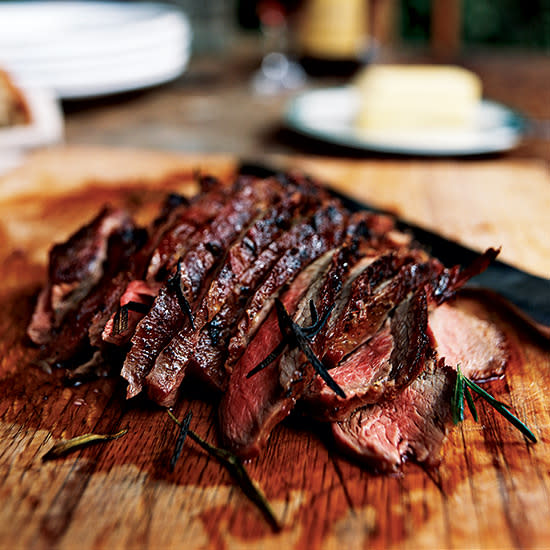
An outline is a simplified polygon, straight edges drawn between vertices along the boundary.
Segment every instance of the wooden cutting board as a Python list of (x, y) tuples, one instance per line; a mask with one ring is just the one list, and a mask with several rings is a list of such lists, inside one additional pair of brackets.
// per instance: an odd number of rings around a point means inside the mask
[[(38, 356), (26, 340), (25, 331), (39, 287), (45, 279), (45, 258), (50, 243), (64, 238), (106, 203), (125, 204), (145, 221), (167, 189), (193, 192), (192, 176), (196, 169), (229, 178), (236, 165), (232, 157), (185, 157), (151, 152), (90, 149), (62, 149), (36, 154), (25, 166), (0, 179), (0, 271), (3, 283), (0, 293), (0, 545), (7, 548), (257, 548), (547, 548), (550, 542), (550, 346), (495, 303), (463, 297), (460, 305), (497, 324), (508, 338), (511, 360), (504, 380), (489, 383), (489, 389), (512, 408), (535, 432), (539, 442), (533, 445), (501, 418), (479, 402), (480, 424), (469, 419), (453, 430), (444, 447), (440, 469), (429, 473), (412, 464), (405, 466), (402, 476), (376, 476), (341, 456), (331, 445), (325, 430), (299, 418), (277, 427), (263, 456), (248, 465), (250, 475), (264, 490), (285, 528), (275, 534), (223, 469), (189, 441), (173, 473), (168, 467), (178, 430), (167, 414), (144, 401), (124, 402), (122, 385), (110, 378), (77, 387), (65, 387), (58, 372), (49, 373), (33, 364)], [(474, 246), (502, 245), (504, 258), (539, 275), (550, 275), (550, 177), (545, 164), (501, 160), (478, 162), (335, 161), (306, 158), (271, 159), (310, 172), (345, 191)], [(41, 457), (56, 441), (89, 432), (112, 433), (128, 426), (128, 434), (113, 442), (97, 445), (55, 461), (43, 463)], [(211, 442), (216, 442), (215, 403), (189, 390), (173, 412), (181, 419), (188, 409), (194, 412), (193, 429)]]

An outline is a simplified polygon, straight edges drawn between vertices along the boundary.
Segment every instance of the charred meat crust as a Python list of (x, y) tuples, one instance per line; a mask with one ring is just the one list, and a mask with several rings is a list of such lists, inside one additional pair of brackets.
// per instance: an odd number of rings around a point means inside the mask
[[(211, 340), (213, 345), (217, 345), (220, 339), (224, 314), (233, 313), (233, 318), (244, 308), (248, 296), (254, 292), (269, 270), (277, 257), (277, 247), (270, 245), (288, 231), (288, 229), (304, 216), (310, 216), (320, 204), (318, 198), (310, 193), (302, 193), (291, 189), (288, 195), (283, 197), (281, 202), (268, 209), (230, 248), (223, 264), (200, 302), (194, 315), (194, 328), (181, 330), (161, 352), (146, 380), (149, 396), (159, 403), (164, 404), (173, 403), (189, 363), (194, 361), (196, 349), (200, 348), (204, 356), (206, 340)], [(207, 360), (198, 363), (202, 366), (202, 378), (211, 378), (214, 386), (220, 386), (220, 369), (213, 368)], [(225, 325), (231, 323), (226, 314)]]
[(224, 257), (229, 247), (258, 215), (265, 208), (281, 199), (285, 189), (266, 180), (252, 183), (237, 190), (208, 226), (193, 235), (190, 245), (185, 253), (180, 259), (169, 281), (161, 290), (150, 311), (138, 325), (131, 341), (132, 345), (123, 366), (122, 375), (129, 383), (127, 394), (129, 398), (137, 395), (142, 389), (145, 378), (153, 366), (158, 355), (183, 326), (190, 323), (189, 316), (181, 309), (182, 295), (193, 312), (201, 294), (201, 290), (208, 281), (216, 264)]

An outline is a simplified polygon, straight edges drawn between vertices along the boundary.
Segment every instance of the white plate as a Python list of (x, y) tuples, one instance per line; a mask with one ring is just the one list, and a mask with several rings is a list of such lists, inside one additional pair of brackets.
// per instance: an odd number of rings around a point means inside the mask
[(31, 2), (0, 2), (0, 65), (27, 87), (51, 88), (63, 99), (90, 97), (127, 91), (159, 84), (178, 77), (186, 68), (190, 55), (191, 31), (188, 19), (180, 10), (164, 4), (148, 3), (49, 1)]
[(322, 89), (301, 93), (290, 102), (285, 115), (285, 122), (291, 128), (300, 133), (325, 142), (358, 150), (400, 154), (427, 156), (451, 156), (476, 155), (506, 151), (518, 145), (524, 133), (525, 121), (517, 113), (502, 105), (492, 101), (484, 100), (480, 102), (477, 112), (475, 126), (468, 130), (445, 129), (429, 131), (393, 133), (369, 132), (356, 128), (354, 124), (359, 105), (358, 92), (350, 86)]

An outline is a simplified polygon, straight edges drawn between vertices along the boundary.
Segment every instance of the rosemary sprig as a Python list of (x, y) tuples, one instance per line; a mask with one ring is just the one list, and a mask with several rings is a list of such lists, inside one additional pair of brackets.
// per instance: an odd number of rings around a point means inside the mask
[(189, 413), (185, 416), (184, 420), (180, 424), (180, 432), (176, 441), (175, 449), (170, 461), (170, 466), (173, 471), (180, 456), (187, 436), (189, 431), (189, 427), (192, 416), (192, 412), (190, 410)]
[[(282, 526), (273, 511), (268, 501), (263, 492), (255, 482), (250, 477), (244, 466), (238, 457), (226, 450), (213, 446), (204, 440), (187, 426), (186, 435), (210, 455), (217, 459), (228, 471), (237, 482), (244, 493), (258, 508), (261, 512), (274, 531), (278, 532), (282, 530)], [(169, 409), (166, 409), (169, 416), (182, 430), (187, 418), (191, 419), (191, 413), (187, 414), (183, 422), (180, 422)]]
[(42, 461), (47, 461), (55, 459), (82, 448), (95, 443), (109, 441), (117, 439), (123, 436), (128, 432), (128, 428), (126, 428), (114, 434), (96, 434), (90, 433), (78, 436), (68, 440), (62, 440), (55, 444), (46, 454), (42, 456)]
[(452, 400), (452, 408), (453, 422), (456, 424), (464, 420), (464, 395), (474, 419), (477, 423), (478, 419), (477, 412), (470, 390), (476, 393), (489, 403), (497, 412), (503, 416), (526, 437), (532, 442), (536, 443), (537, 439), (531, 430), (510, 411), (508, 405), (501, 402), (496, 399), (478, 385), (466, 377), (462, 372), (459, 365), (457, 367), (457, 378)]
[(329, 317), (334, 305), (332, 305), (324, 315), (320, 319), (315, 305), (312, 299), (309, 303), (312, 321), (311, 326), (301, 327), (293, 321), (282, 302), (276, 298), (275, 303), (278, 321), (280, 330), (284, 337), (281, 343), (259, 364), (246, 374), (248, 379), (266, 367), (278, 358), (283, 352), (287, 346), (291, 349), (298, 346), (304, 354), (317, 373), (334, 392), (339, 396), (345, 399), (346, 395), (342, 389), (330, 375), (328, 371), (321, 361), (317, 358), (310, 345), (311, 341), (322, 329)]

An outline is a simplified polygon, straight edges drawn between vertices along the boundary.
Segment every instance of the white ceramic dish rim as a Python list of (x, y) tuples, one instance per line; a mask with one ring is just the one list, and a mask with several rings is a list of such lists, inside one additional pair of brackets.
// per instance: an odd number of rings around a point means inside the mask
[(519, 144), (524, 134), (526, 122), (518, 113), (499, 103), (488, 100), (481, 100), (479, 107), (479, 115), (483, 120), (484, 124), (470, 131), (458, 132), (454, 130), (434, 132), (422, 132), (388, 135), (360, 132), (354, 127), (353, 122), (359, 106), (359, 98), (357, 92), (351, 85), (307, 91), (297, 95), (290, 102), (285, 113), (285, 123), (294, 131), (324, 142), (356, 150), (386, 153), (425, 156), (460, 156), (490, 154), (510, 150)]

